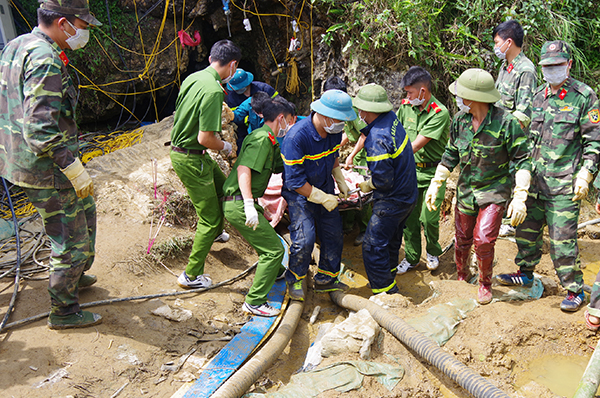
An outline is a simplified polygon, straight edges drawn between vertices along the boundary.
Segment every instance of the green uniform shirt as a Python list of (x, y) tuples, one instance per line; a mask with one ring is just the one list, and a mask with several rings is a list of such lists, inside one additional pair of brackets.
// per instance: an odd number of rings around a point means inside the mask
[(572, 78), (568, 78), (559, 91), (553, 95), (548, 83), (539, 87), (533, 99), (533, 111), (530, 132), (534, 145), (532, 153), (534, 172), (530, 192), (537, 193), (544, 199), (550, 199), (556, 195), (572, 195), (574, 181), (579, 170), (583, 167), (593, 174), (597, 174), (600, 157), (600, 122), (599, 103), (596, 93), (588, 86)]
[(39, 189), (56, 188), (69, 188), (73, 185), (60, 170), (73, 163), (78, 154), (78, 130), (75, 121), (76, 98), (77, 94), (61, 56), (66, 57), (57, 44), (37, 27), (31, 33), (22, 35), (8, 43), (0, 55), (0, 175), (12, 183), (23, 187)]
[(224, 92), (221, 84), (221, 79), (216, 70), (210, 66), (203, 70), (193, 73), (183, 81), (176, 103), (176, 108), (173, 127), (171, 133), (171, 142), (172, 146), (188, 149), (203, 150), (207, 148), (199, 144), (198, 139), (199, 131), (206, 131), (221, 132), (221, 126), (222, 106), (224, 98)]
[(449, 142), (440, 163), (451, 171), (460, 164), (460, 173), (457, 185), (457, 199), (459, 207), (470, 215), (478, 209), (490, 204), (504, 205), (511, 195), (512, 177), (509, 168), (509, 163), (513, 165), (516, 170), (524, 169), (531, 170), (530, 145), (516, 118), (509, 113), (495, 106), (491, 105), (488, 113), (476, 132), (473, 131), (472, 114), (462, 112), (456, 115), (451, 125)]
[(531, 120), (532, 104), (533, 95), (537, 86), (536, 69), (533, 63), (521, 51), (508, 66), (505, 59), (502, 63), (498, 77), (496, 81), (496, 87), (502, 97), (498, 100), (495, 105), (512, 113), (525, 127), (529, 126)]
[(241, 165), (245, 166), (251, 169), (251, 185), (253, 198), (259, 198), (263, 196), (264, 192), (268, 186), (269, 179), (273, 173), (281, 173), (283, 170), (283, 161), (281, 155), (279, 144), (274, 137), (272, 130), (266, 125), (264, 125), (245, 138), (238, 157), (232, 170), (225, 182), (223, 187), (224, 195), (229, 196), (241, 195), (238, 180), (237, 168)]
[(431, 139), (427, 144), (414, 154), (415, 162), (418, 164), (416, 169), (419, 188), (423, 188), (428, 186), (435, 173), (436, 166), (426, 167), (419, 167), (419, 163), (434, 163), (440, 161), (444, 152), (449, 137), (450, 117), (447, 108), (443, 105), (432, 95), (423, 110), (421, 111), (418, 106), (412, 106), (407, 98), (402, 101), (400, 107), (397, 112), (397, 116), (404, 128), (411, 142), (415, 141), (418, 135)]

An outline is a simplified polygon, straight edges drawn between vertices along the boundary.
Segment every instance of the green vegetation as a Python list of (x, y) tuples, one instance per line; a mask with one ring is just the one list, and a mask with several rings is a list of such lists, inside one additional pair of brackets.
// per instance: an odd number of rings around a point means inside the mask
[(420, 65), (431, 70), (438, 85), (445, 86), (455, 79), (461, 72), (470, 67), (481, 67), (496, 74), (500, 63), (493, 54), (493, 39), (490, 34), (495, 26), (508, 19), (518, 19), (526, 32), (524, 50), (528, 57), (536, 63), (543, 43), (548, 40), (562, 39), (571, 44), (575, 50), (575, 62), (572, 74), (598, 91), (600, 70), (600, 20), (597, 16), (600, 9), (598, 2), (582, 0), (366, 0), (359, 2), (341, 2), (330, 0), (316, 2), (317, 7), (331, 17), (331, 25), (321, 39), (329, 45), (337, 45), (352, 57), (359, 56), (373, 62), (386, 64), (392, 68), (407, 65)]

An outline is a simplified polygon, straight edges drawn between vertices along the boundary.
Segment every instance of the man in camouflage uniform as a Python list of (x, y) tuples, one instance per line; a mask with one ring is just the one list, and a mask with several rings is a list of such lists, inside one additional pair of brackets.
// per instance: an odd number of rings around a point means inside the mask
[[(531, 104), (533, 96), (533, 92), (537, 86), (536, 70), (534, 65), (521, 50), (523, 44), (524, 32), (520, 24), (514, 20), (507, 20), (493, 29), (492, 36), (495, 44), (494, 51), (497, 57), (503, 60), (496, 83), (496, 87), (502, 97), (495, 105), (510, 112), (518, 119), (523, 130), (527, 132), (531, 119)], [(514, 235), (515, 229), (506, 219), (500, 230), (500, 236)]]
[(507, 212), (513, 225), (518, 225), (526, 216), (525, 202), (529, 186), (531, 163), (528, 157), (529, 147), (527, 139), (516, 118), (504, 110), (493, 105), (500, 97), (491, 75), (482, 69), (469, 69), (461, 74), (457, 81), (450, 85), (449, 90), (454, 94), (461, 112), (456, 115), (450, 127), (450, 139), (426, 195), (426, 204), (430, 210), (436, 209), (435, 201), (440, 187), (456, 166), (460, 166), (460, 173), (457, 185), (457, 203), (455, 209), (455, 258), (458, 280), (466, 280), (468, 269), (467, 261), (473, 242), (479, 269), (479, 281), (478, 302), (485, 305), (492, 300), (491, 284), (494, 249), (506, 203), (510, 198), (513, 181), (509, 167), (516, 169), (513, 197)]
[(407, 94), (407, 98), (403, 99), (400, 107), (397, 112), (397, 116), (404, 128), (410, 140), (415, 160), (418, 189), (418, 196), (415, 208), (406, 221), (406, 226), (404, 230), (405, 248), (405, 257), (398, 266), (397, 270), (398, 274), (402, 274), (417, 266), (421, 257), (421, 224), (426, 238), (426, 265), (429, 270), (435, 270), (439, 265), (439, 257), (442, 253), (442, 249), (439, 243), (439, 232), (440, 206), (445, 196), (445, 183), (440, 187), (436, 200), (436, 210), (430, 212), (425, 205), (425, 195), (441, 158), (448, 140), (450, 121), (448, 109), (431, 94), (431, 85), (432, 79), (430, 73), (422, 67), (413, 66), (407, 72), (402, 79), (401, 85)]
[(577, 225), (581, 201), (587, 194), (589, 184), (598, 170), (598, 163), (600, 159), (600, 117), (598, 99), (594, 91), (586, 85), (570, 77), (569, 72), (572, 65), (571, 50), (564, 41), (554, 41), (543, 44), (540, 63), (546, 84), (540, 86), (534, 96), (530, 136), (533, 143), (532, 157), (533, 171), (531, 194), (527, 200), (528, 214), (522, 226), (517, 229), (516, 236), (518, 251), (515, 261), (520, 268), (518, 273), (498, 275), (497, 280), (504, 285), (516, 285), (531, 286), (533, 282), (533, 272), (542, 257), (543, 229), (547, 224), (550, 237), (550, 254), (562, 286), (569, 292), (559, 307), (565, 311), (576, 311), (584, 303), (583, 282), (577, 239)]
[[(588, 305), (584, 315), (586, 323), (586, 325), (589, 330), (596, 331), (600, 328), (600, 272), (597, 273), (596, 279), (592, 287), (592, 291), (590, 297), (590, 302)], [(599, 195), (595, 208), (596, 212), (600, 215), (600, 197)], [(600, 179), (598, 176), (594, 184), (596, 188), (600, 190)]]
[(90, 14), (87, 0), (45, 0), (38, 10), (39, 25), (29, 34), (22, 35), (7, 44), (0, 57), (0, 156), (0, 175), (23, 189), (41, 216), (52, 247), (50, 262), (49, 289), (51, 300), (51, 313), (47, 324), (52, 329), (92, 326), (101, 322), (101, 315), (81, 310), (78, 303), (78, 289), (96, 283), (96, 276), (83, 274), (92, 266), (95, 254), (96, 214), (92, 181), (78, 157), (78, 131), (75, 121), (76, 91), (67, 70), (68, 59), (63, 50), (82, 48), (88, 42), (90, 25), (102, 25)]

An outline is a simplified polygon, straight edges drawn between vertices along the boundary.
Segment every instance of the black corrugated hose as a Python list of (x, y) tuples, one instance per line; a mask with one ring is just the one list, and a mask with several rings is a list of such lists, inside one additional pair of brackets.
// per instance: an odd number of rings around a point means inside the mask
[(19, 229), (19, 225), (16, 216), (11, 196), (10, 195), (6, 181), (3, 177), (2, 179), (2, 183), (5, 191), (7, 195), (9, 204), (11, 211), (14, 229), (15, 229), (16, 245), (17, 253), (14, 288), (13, 294), (10, 301), (9, 306), (0, 326), (0, 332), (3, 330), (15, 305), (17, 293), (18, 293), (20, 276), (21, 262), (21, 251)]

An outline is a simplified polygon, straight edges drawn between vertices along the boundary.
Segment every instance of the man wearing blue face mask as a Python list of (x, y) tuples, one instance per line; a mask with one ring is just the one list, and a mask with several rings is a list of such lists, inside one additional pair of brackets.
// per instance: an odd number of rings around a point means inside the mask
[(518, 273), (497, 275), (498, 281), (505, 285), (532, 286), (534, 268), (541, 260), (543, 231), (547, 224), (550, 237), (550, 253), (556, 271), (562, 285), (569, 292), (559, 307), (564, 311), (572, 312), (578, 310), (585, 300), (577, 239), (577, 226), (582, 199), (587, 196), (589, 185), (597, 171), (600, 158), (600, 115), (597, 95), (589, 86), (569, 76), (572, 65), (571, 48), (564, 41), (549, 41), (542, 46), (540, 63), (544, 79), (547, 83), (538, 87), (533, 99), (533, 109), (530, 135), (534, 146), (531, 154), (533, 165), (530, 194), (526, 203), (528, 216), (516, 232), (518, 251), (515, 262), (520, 268)]
[(346, 290), (348, 286), (338, 281), (343, 243), (342, 221), (337, 207), (339, 202), (334, 194), (334, 177), (342, 195), (348, 194), (349, 189), (343, 177), (339, 163), (338, 154), (345, 122), (356, 119), (356, 114), (352, 108), (352, 101), (349, 95), (340, 90), (329, 90), (324, 93), (321, 98), (311, 104), (312, 115), (294, 124), (286, 136), (281, 150), (284, 164), (282, 196), (287, 201), (291, 224), (289, 228), (292, 242), (289, 266), (286, 276), (289, 297), (294, 300), (304, 301), (302, 281), (306, 276), (311, 259), (313, 248), (318, 234), (321, 244), (321, 252), (317, 273), (314, 277), (314, 288), (316, 292), (329, 292), (337, 290)]

